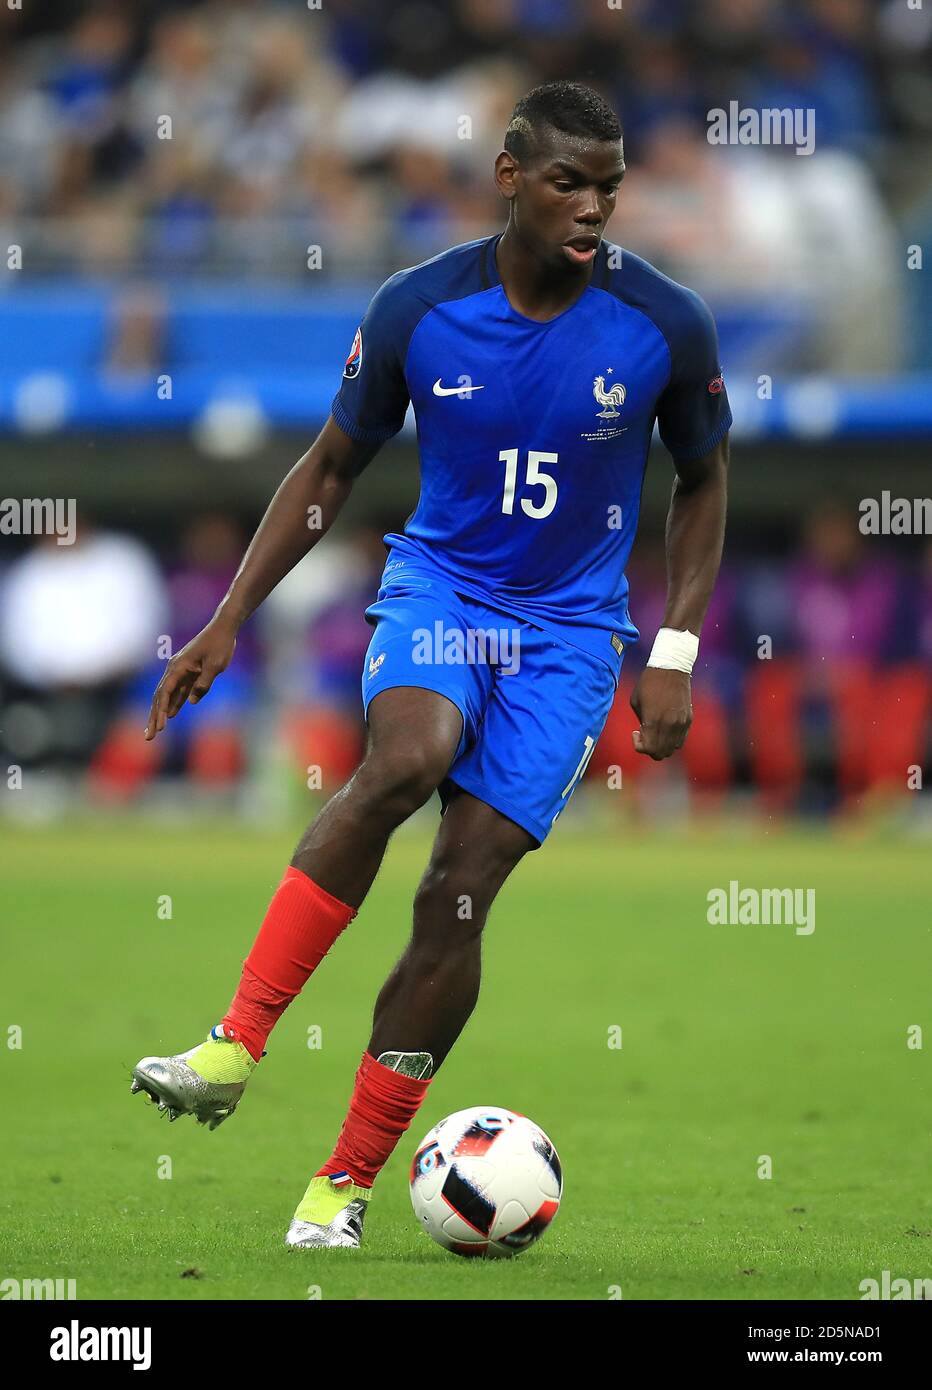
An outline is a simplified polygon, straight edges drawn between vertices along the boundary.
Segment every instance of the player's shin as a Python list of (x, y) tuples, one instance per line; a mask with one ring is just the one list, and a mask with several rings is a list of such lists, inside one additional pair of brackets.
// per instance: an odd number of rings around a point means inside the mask
[(434, 1067), (429, 1052), (383, 1052), (377, 1059), (366, 1051), (358, 1069), (349, 1109), (332, 1155), (312, 1179), (296, 1210), (285, 1243), (292, 1248), (358, 1247), (373, 1183), (422, 1104)]
[(259, 1061), (271, 1030), (357, 911), (334, 897), (298, 869), (289, 866), (274, 895), (253, 946), (245, 962), (239, 987), (221, 1024), (225, 1037), (241, 1042), (254, 1060)]
[(274, 1025), (357, 911), (327, 893), (302, 872), (290, 866), (277, 889), (244, 967), (237, 992), (222, 1022), (211, 1029), (208, 1039), (185, 1053), (143, 1058), (133, 1069), (131, 1090), (147, 1094), (171, 1120), (188, 1113), (213, 1130), (234, 1112)]

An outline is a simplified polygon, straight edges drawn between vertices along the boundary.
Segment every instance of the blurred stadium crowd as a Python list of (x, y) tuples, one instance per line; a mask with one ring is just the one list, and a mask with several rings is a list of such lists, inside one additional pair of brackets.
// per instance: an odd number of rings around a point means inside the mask
[[(33, 266), (79, 273), (306, 273), (307, 246), (321, 245), (324, 275), (387, 273), (497, 225), (501, 209), (488, 173), (514, 100), (535, 82), (570, 73), (600, 86), (621, 110), (631, 171), (613, 235), (688, 284), (752, 296), (771, 288), (828, 321), (832, 338), (823, 346), (836, 367), (896, 366), (901, 355), (903, 225), (932, 226), (929, 135), (932, 130), (932, 12), (893, 0), (570, 0), (323, 0), (318, 10), (302, 0), (135, 0), (59, 0), (58, 4), (0, 11), (0, 220), (27, 232)], [(731, 101), (756, 107), (797, 107), (815, 112), (816, 161), (785, 148), (713, 148), (706, 139), (708, 112)]]
[[(878, 373), (927, 367), (932, 357), (929, 275), (907, 274), (906, 250), (932, 233), (932, 2), (915, 9), (902, 0), (436, 0), (102, 0), (59, 0), (53, 5), (0, 6), (0, 244), (24, 246), (26, 275), (0, 268), (4, 373), (58, 371), (91, 401), (80, 428), (100, 428), (90, 372), (145, 375), (168, 366), (191, 391), (194, 326), (216, 375), (228, 369), (283, 375), (306, 398), (315, 345), (331, 398), (331, 368), (319, 284), (338, 306), (396, 269), (503, 224), (489, 171), (516, 98), (541, 80), (574, 76), (600, 87), (621, 111), (629, 170), (610, 235), (709, 297), (738, 373)], [(140, 737), (169, 636), (175, 651), (213, 614), (257, 519), (246, 511), (183, 512), (178, 540), (112, 525), (81, 511), (77, 545), (22, 541), (0, 554), (0, 749), (6, 765), (85, 774), (103, 796), (126, 802), (173, 776), (223, 792), (243, 785), (272, 745), (303, 786), (315, 766), (328, 792), (352, 771), (362, 747), (359, 683), (387, 525), (340, 529), (276, 592), (243, 633), (235, 661), (198, 710), (187, 709), (155, 745)], [(929, 759), (929, 663), (932, 658), (932, 548), (863, 538), (852, 506), (826, 505), (802, 516), (791, 552), (755, 555), (737, 527), (704, 634), (695, 683), (697, 719), (678, 767), (658, 769), (632, 754), (627, 696), (650, 641), (628, 654), (615, 708), (590, 769), (590, 780), (620, 766), (628, 786), (675, 777), (710, 795), (750, 787), (772, 807), (828, 809), (879, 788), (905, 789), (907, 767)], [(709, 144), (707, 114), (729, 104), (814, 111), (816, 151)], [(630, 572), (633, 617), (647, 639), (660, 623), (664, 590), (662, 549), (645, 534)], [(103, 334), (81, 296), (102, 287), (117, 329)], [(164, 345), (160, 293), (174, 294), (175, 356)], [(317, 325), (262, 304), (274, 285)], [(150, 401), (148, 415), (129, 421), (129, 439), (163, 427)], [(185, 313), (207, 281), (216, 318)], [(883, 437), (877, 444), (878, 479), (891, 482)], [(265, 315), (249, 322), (233, 338), (242, 305)], [(307, 274), (310, 245), (323, 253), (314, 277)], [(839, 445), (824, 471), (828, 497)], [(348, 348), (350, 335), (339, 323), (331, 335)]]
[[(6, 764), (74, 772), (89, 769), (94, 790), (107, 801), (133, 799), (157, 777), (182, 773), (204, 788), (231, 789), (273, 742), (295, 780), (332, 792), (356, 767), (364, 742), (359, 683), (370, 632), (363, 610), (374, 599), (384, 558), (380, 529), (360, 528), (329, 538), (273, 595), (243, 630), (233, 664), (197, 709), (186, 707), (159, 741), (145, 744), (141, 735), (164, 660), (208, 622), (234, 573), (248, 536), (235, 516), (218, 510), (191, 519), (165, 565), (138, 539), (81, 524), (73, 547), (40, 539), (0, 576), (0, 744)], [(734, 556), (724, 566), (706, 623), (694, 683), (696, 720), (681, 761), (687, 787), (702, 794), (751, 787), (774, 809), (830, 811), (872, 792), (905, 792), (908, 768), (928, 762), (929, 665), (932, 660), (932, 544), (905, 562), (894, 546), (880, 552), (861, 535), (850, 508), (827, 501), (809, 515), (795, 556), (771, 560)], [(655, 767), (632, 753), (629, 693), (650, 646), (649, 639), (628, 653), (613, 713), (590, 767), (590, 781), (617, 766), (628, 786), (657, 775)], [(647, 637), (661, 625), (665, 593), (662, 543), (639, 541), (630, 573), (633, 617)]]

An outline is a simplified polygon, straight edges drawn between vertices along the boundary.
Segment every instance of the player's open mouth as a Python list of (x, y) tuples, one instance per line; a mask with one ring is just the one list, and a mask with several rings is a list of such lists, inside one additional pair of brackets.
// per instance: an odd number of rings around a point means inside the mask
[(573, 238), (564, 244), (564, 248), (570, 260), (575, 264), (587, 264), (593, 259), (598, 248), (600, 239), (593, 234), (583, 234)]

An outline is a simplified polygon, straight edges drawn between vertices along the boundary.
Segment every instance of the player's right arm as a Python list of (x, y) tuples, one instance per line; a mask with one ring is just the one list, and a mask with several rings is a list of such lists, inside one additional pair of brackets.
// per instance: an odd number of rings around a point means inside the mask
[(170, 661), (154, 695), (145, 735), (150, 742), (187, 701), (197, 704), (232, 659), (239, 627), (279, 582), (326, 533), (350, 493), (354, 480), (387, 441), (402, 429), (409, 400), (402, 359), (419, 309), (407, 293), (404, 272), (390, 278), (374, 296), (352, 345), (329, 419), (309, 451), (299, 460), (278, 489), (248, 549), (230, 589), (210, 623)]
[(355, 478), (379, 450), (381, 443), (351, 439), (331, 416), (310, 449), (294, 466), (278, 488), (254, 536), (228, 592), (209, 624), (169, 661), (153, 697), (145, 738), (150, 742), (187, 701), (195, 704), (207, 694), (216, 676), (226, 669), (233, 657), (238, 631), (244, 621), (329, 529), (349, 495)]

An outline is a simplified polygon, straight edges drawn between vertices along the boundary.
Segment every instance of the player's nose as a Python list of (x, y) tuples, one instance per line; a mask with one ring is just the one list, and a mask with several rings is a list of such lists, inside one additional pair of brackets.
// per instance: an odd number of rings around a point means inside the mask
[(602, 214), (597, 200), (594, 196), (592, 201), (581, 206), (577, 209), (574, 220), (578, 223), (585, 226), (587, 230), (597, 230), (602, 221)]

